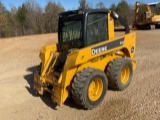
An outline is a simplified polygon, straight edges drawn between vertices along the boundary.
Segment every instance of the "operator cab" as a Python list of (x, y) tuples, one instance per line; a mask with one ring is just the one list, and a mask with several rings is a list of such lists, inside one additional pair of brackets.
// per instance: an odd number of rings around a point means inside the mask
[[(126, 31), (126, 33), (129, 33), (129, 28), (127, 24), (123, 19), (122, 17), (113, 12), (111, 13), (109, 10), (105, 9), (92, 9), (90, 10), (77, 10), (65, 12), (59, 14), (58, 33), (58, 37), (59, 47), (58, 45), (60, 55), (59, 55), (58, 59), (58, 63), (56, 63), (55, 68), (56, 70), (61, 72), (65, 63), (67, 56), (72, 50), (79, 49), (92, 45), (93, 45), (106, 40), (113, 39), (114, 37), (114, 28), (113, 19), (118, 19), (123, 26), (125, 27)], [(110, 13), (112, 17), (108, 16), (109, 12)]]
[(108, 14), (109, 10), (103, 9), (99, 10), (99, 9), (95, 10), (77, 10), (65, 12), (59, 14), (59, 19), (58, 32), (59, 48), (62, 49), (68, 49), (81, 48), (89, 46), (100, 42), (108, 39)]

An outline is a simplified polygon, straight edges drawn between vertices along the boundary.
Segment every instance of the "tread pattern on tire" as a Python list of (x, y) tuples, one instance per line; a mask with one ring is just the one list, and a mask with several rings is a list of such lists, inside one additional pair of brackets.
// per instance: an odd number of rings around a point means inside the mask
[[(133, 72), (131, 60), (128, 58), (117, 58), (115, 59), (109, 63), (109, 65), (107, 69), (107, 76), (110, 89), (111, 88), (115, 90), (117, 90), (121, 91), (128, 87), (129, 83), (130, 84), (132, 77)], [(121, 71), (124, 65), (127, 65), (129, 67), (130, 71), (130, 77), (128, 81), (125, 85), (121, 83), (120, 76)]]
[[(87, 103), (85, 97), (84, 93), (85, 94), (87, 94), (86, 91), (87, 89), (85, 87), (88, 81), (88, 77), (93, 75), (98, 72), (98, 74), (99, 74), (106, 77), (106, 89), (103, 90), (106, 90), (105, 92), (106, 94), (107, 88), (108, 84), (106, 75), (104, 75), (106, 74), (97, 69), (91, 68), (86, 68), (84, 69), (78, 73), (77, 74), (74, 79), (72, 83), (72, 90), (71, 88), (72, 97), (76, 103), (80, 106), (81, 106), (85, 109), (92, 109), (96, 106), (92, 106), (92, 105)], [(102, 98), (101, 102), (103, 100)]]

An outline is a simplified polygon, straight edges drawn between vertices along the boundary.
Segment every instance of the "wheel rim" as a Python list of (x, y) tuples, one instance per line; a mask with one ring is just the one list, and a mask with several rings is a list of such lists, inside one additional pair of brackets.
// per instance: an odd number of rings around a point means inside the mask
[(91, 83), (90, 83), (88, 91), (89, 95), (88, 93), (89, 97), (89, 98), (91, 101), (95, 101), (99, 99), (102, 93), (103, 89), (103, 83), (101, 79), (99, 78), (94, 79)]
[(128, 67), (127, 66), (123, 67), (123, 68), (121, 72), (121, 80), (122, 84), (126, 84), (128, 82), (130, 74), (130, 71)]

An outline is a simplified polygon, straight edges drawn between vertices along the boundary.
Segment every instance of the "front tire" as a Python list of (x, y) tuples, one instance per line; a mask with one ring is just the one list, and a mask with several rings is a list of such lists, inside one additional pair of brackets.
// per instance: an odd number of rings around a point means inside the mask
[(108, 88), (108, 83), (107, 78), (104, 72), (97, 69), (91, 68), (87, 68), (85, 69), (84, 69), (78, 73), (77, 74), (74, 79), (72, 83), (72, 88), (71, 90), (72, 96), (74, 100), (77, 104), (81, 106), (85, 109), (92, 109), (99, 105), (102, 101), (104, 98)]

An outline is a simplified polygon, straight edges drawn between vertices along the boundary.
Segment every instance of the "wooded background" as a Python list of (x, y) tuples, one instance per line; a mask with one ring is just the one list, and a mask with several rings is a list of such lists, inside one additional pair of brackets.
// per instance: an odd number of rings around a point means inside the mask
[[(60, 2), (56, 3), (51, 1), (47, 3), (47, 5), (43, 8), (37, 3), (33, 0), (28, 0), (19, 7), (17, 8), (14, 6), (9, 10), (8, 11), (0, 0), (0, 37), (5, 37), (22, 36), (27, 35), (40, 34), (57, 32), (58, 26), (58, 15), (60, 12), (67, 11), (61, 4)], [(128, 24), (132, 24), (133, 19), (134, 15), (134, 5), (129, 5), (126, 0), (121, 0), (117, 5), (113, 3), (108, 9), (110, 9), (116, 12), (124, 17), (128, 23)], [(93, 6), (87, 3), (87, 0), (79, 0), (79, 7), (74, 9), (87, 9), (98, 8), (98, 9), (102, 8), (106, 8), (106, 7), (103, 2), (100, 2), (96, 4), (97, 5), (93, 7)], [(116, 23), (116, 25), (119, 25), (119, 23)]]

